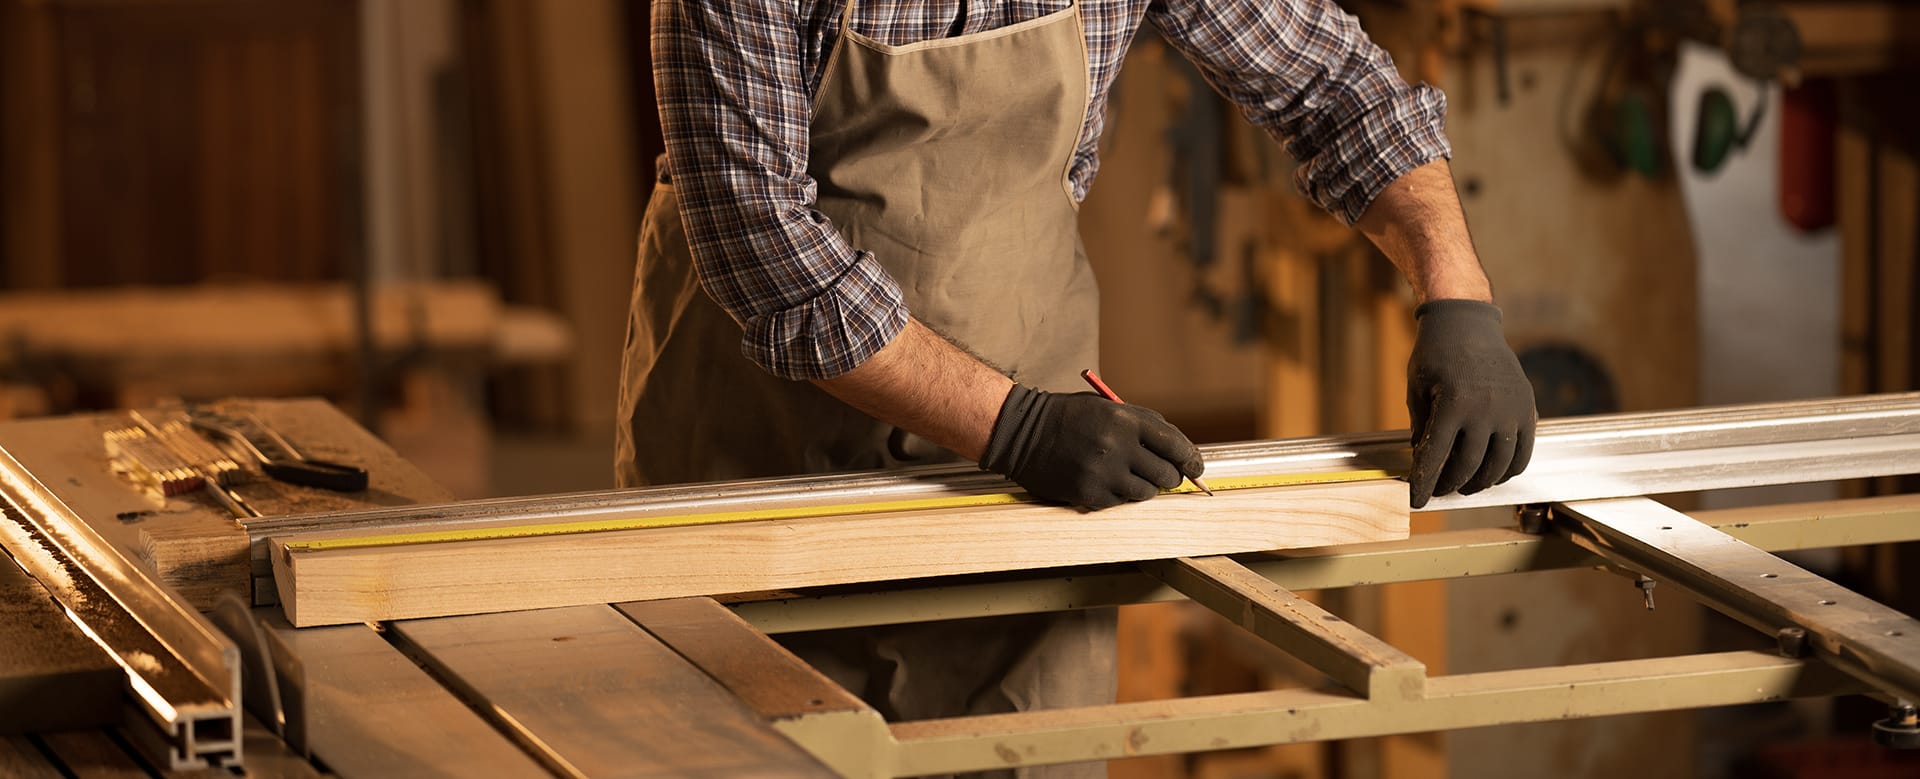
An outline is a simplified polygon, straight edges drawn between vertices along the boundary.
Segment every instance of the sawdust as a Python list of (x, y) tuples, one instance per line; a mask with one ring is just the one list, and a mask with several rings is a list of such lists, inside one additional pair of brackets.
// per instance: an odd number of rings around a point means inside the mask
[(138, 672), (145, 674), (157, 674), (164, 668), (157, 657), (144, 651), (135, 650), (127, 653), (124, 658), (128, 666)]
[(29, 533), (10, 506), (0, 506), (6, 516), (0, 518), (0, 544), (5, 547), (1, 552), (19, 558), (18, 563), (23, 570), (36, 574), (42, 585), (52, 591), (78, 593), (78, 589), (68, 569), (68, 562), (48, 548), (42, 539)]

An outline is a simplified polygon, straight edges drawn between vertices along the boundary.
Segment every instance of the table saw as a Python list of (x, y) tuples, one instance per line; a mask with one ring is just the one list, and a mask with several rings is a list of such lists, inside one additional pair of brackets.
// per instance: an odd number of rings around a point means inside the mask
[[(1774, 552), (1920, 540), (1920, 498), (1905, 495), (1686, 514), (1645, 496), (1920, 473), (1920, 393), (1543, 421), (1531, 470), (1482, 494), (1435, 499), (1428, 511), (1514, 506), (1513, 525), (1281, 550), (1170, 554), (1064, 567), (975, 566), (933, 579), (880, 573), (793, 579), (831, 584), (756, 592), (701, 591), (643, 600), (579, 590), (537, 609), (503, 599), (470, 599), (434, 616), (387, 616), (398, 593), (368, 584), (342, 606), (367, 620), (297, 629), (276, 601), (301, 587), (275, 559), (306, 539), (370, 538), (408, 559), (415, 534), (433, 534), (431, 555), (479, 554), (506, 542), (498, 529), (563, 522), (588, 528), (563, 544), (594, 545), (607, 522), (635, 516), (710, 516), (801, 504), (816, 510), (783, 526), (792, 536), (850, 522), (832, 507), (977, 495), (1006, 487), (969, 468), (935, 468), (458, 503), (344, 416), (317, 401), (236, 401), (313, 455), (366, 468), (372, 484), (362, 493), (329, 493), (264, 481), (233, 489), (262, 515), (239, 520), (202, 495), (152, 499), (112, 472), (100, 442), (123, 413), (0, 424), (0, 541), (13, 563), (0, 571), (8, 628), (0, 676), (0, 734), (0, 759), (0, 773), (28, 775), (115, 769), (182, 775), (219, 767), (265, 776), (650, 776), (705, 775), (905, 776), (1865, 693), (1889, 704), (1875, 737), (1891, 747), (1920, 744), (1920, 623), (1777, 557)], [(926, 721), (891, 722), (780, 647), (770, 633), (1123, 605), (1191, 598), (1326, 676), (1324, 686)], [(1767, 635), (1773, 649), (1432, 676), (1418, 660), (1295, 593), (1299, 590), (1599, 567), (1592, 584), (1652, 595), (1677, 590)], [(1403, 431), (1206, 447), (1211, 482), (1259, 476), (1404, 472)], [(1276, 512), (1298, 512), (1302, 486), (1241, 496)], [(1168, 496), (1142, 505), (1175, 516), (1204, 497)]]

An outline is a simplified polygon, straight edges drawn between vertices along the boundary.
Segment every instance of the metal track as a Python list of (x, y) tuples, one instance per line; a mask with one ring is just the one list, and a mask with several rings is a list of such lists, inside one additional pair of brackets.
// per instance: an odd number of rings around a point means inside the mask
[(233, 643), (103, 537), (24, 469), (11, 455), (0, 449), (0, 546), (55, 596), (78, 627), (110, 654), (127, 672), (134, 705), (129, 731), (155, 759), (173, 770), (238, 765), (241, 758), (239, 653)]
[(1783, 653), (1815, 655), (1843, 671), (1907, 701), (1920, 700), (1920, 621), (1851, 591), (1648, 498), (1629, 498), (1553, 505), (1553, 525), (1576, 544), (1608, 560), (1685, 590), (1716, 610), (1780, 639)]
[[(1920, 392), (1831, 400), (1734, 406), (1680, 411), (1597, 416), (1542, 421), (1531, 469), (1511, 482), (1474, 495), (1436, 498), (1425, 511), (1594, 499), (1890, 475), (1920, 472)], [(750, 510), (760, 507), (826, 505), (1008, 491), (1009, 482), (964, 464), (889, 471), (618, 490), (245, 520), (253, 539), (327, 531), (406, 528), (414, 525), (456, 526)], [(1204, 447), (1210, 476), (1225, 477), (1372, 469), (1404, 474), (1409, 454), (1404, 431)]]

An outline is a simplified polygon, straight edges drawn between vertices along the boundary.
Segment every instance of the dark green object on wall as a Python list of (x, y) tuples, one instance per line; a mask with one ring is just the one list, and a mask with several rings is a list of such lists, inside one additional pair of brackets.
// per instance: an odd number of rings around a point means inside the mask
[(1718, 86), (1710, 87), (1701, 93), (1698, 103), (1692, 158), (1695, 169), (1701, 172), (1710, 173), (1717, 171), (1736, 150), (1744, 149), (1756, 133), (1765, 110), (1768, 90), (1763, 85), (1759, 100), (1745, 128), (1741, 128), (1733, 100), (1727, 90)]

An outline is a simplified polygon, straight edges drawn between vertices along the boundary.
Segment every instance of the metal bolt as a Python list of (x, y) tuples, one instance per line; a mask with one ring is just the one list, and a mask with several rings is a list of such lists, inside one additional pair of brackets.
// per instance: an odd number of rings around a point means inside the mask
[(1644, 601), (1645, 608), (1650, 611), (1655, 610), (1655, 603), (1653, 595), (1653, 590), (1657, 583), (1656, 581), (1643, 575), (1637, 578), (1634, 585), (1642, 592)]
[(1516, 513), (1519, 524), (1522, 531), (1531, 534), (1545, 534), (1548, 530), (1548, 522), (1550, 518), (1550, 507), (1545, 504), (1523, 505), (1516, 508)]
[(1795, 626), (1789, 626), (1777, 630), (1776, 637), (1779, 655), (1790, 658), (1801, 658), (1807, 655), (1808, 648), (1806, 631), (1802, 628)]
[(1900, 749), (1920, 749), (1920, 711), (1910, 702), (1898, 699), (1894, 704), (1890, 705), (1887, 718), (1872, 724), (1872, 738), (1878, 745)]

